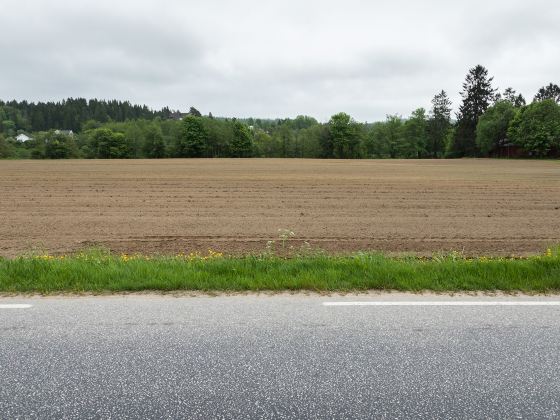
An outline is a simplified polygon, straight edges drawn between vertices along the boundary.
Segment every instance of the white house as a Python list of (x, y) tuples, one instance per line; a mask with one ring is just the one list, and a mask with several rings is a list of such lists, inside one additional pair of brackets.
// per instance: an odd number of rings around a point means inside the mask
[(59, 129), (55, 130), (55, 134), (61, 134), (72, 137), (74, 134), (72, 130), (57, 130)]
[(32, 140), (33, 139), (25, 134), (22, 133), (16, 136), (16, 140), (20, 142), (26, 142), (30, 140)]

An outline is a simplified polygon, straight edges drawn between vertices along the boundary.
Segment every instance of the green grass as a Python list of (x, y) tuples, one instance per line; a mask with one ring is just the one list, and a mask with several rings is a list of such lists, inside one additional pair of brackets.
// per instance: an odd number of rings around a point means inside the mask
[(412, 257), (389, 257), (378, 254), (360, 253), (348, 256), (309, 255), (286, 259), (274, 256), (216, 257), (208, 258), (119, 256), (96, 250), (65, 257), (32, 256), (0, 260), (0, 293), (33, 293), (90, 292), (94, 293), (144, 291), (294, 291), (299, 290), (322, 291), (364, 291), (368, 290), (431, 291), (483, 291), (560, 292), (560, 256), (557, 251), (541, 256), (519, 259), (467, 259), (455, 253), (446, 256), (423, 259)]

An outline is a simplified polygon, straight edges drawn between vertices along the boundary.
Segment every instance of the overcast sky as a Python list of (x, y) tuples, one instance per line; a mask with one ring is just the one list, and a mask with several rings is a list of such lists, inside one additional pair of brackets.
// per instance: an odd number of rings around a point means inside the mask
[(325, 121), (333, 113), (344, 111), (361, 121), (374, 121), (395, 113), (406, 116), (418, 106), (429, 108), (433, 94), (445, 88), (457, 107), (462, 83), (468, 69), (477, 64), (486, 65), (500, 90), (511, 86), (530, 100), (540, 87), (551, 82), (560, 84), (560, 3), (556, 0), (421, 0), (364, 1), (298, 0), (199, 0), (195, 1), (155, 0), (74, 0), (0, 0), (0, 99), (57, 100), (68, 97), (88, 97), (124, 99), (158, 108), (167, 105), (174, 109), (187, 110), (192, 104), (202, 112), (223, 116), (292, 117), (303, 113)]

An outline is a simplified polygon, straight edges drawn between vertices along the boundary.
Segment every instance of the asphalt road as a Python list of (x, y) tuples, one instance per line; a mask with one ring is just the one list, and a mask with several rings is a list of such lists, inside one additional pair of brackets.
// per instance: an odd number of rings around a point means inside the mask
[[(326, 301), (505, 301), (559, 301), (560, 298), (415, 296), (393, 294), (377, 296), (251, 296), (205, 297), (138, 296), (116, 297), (0, 298), (0, 419), (33, 418), (200, 418), (538, 418), (560, 418), (560, 306), (324, 306)], [(33, 306), (11, 308), (14, 303)]]

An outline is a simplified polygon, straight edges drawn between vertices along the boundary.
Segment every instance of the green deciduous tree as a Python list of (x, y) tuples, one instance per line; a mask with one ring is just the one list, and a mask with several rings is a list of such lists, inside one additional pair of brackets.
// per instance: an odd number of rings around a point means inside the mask
[(364, 140), (364, 150), (366, 158), (381, 158), (386, 157), (386, 151), (385, 146), (384, 135), (385, 123), (379, 121), (371, 124), (369, 128), (366, 136)]
[(253, 156), (256, 157), (268, 157), (266, 156), (275, 157), (273, 147), (272, 137), (262, 129), (256, 129), (254, 133), (254, 151)]
[(298, 115), (293, 121), (289, 121), (292, 128), (298, 130), (305, 129), (309, 128), (318, 124), (317, 120), (315, 118), (308, 116), (302, 115)]
[(365, 147), (368, 157), (389, 158), (397, 158), (403, 145), (403, 121), (400, 115), (388, 115), (386, 121), (374, 123), (371, 128), (365, 143)]
[(402, 133), (403, 121), (401, 116), (397, 115), (388, 115), (385, 124), (385, 129), (381, 132), (385, 135), (386, 149), (390, 157), (394, 158), (398, 157), (399, 150), (402, 139)]
[(319, 133), (319, 139), (318, 137), (320, 148), (320, 153), (319, 157), (327, 159), (328, 158), (334, 158), (334, 147), (333, 142), (329, 128), (328, 124), (320, 126), (324, 129)]
[(44, 154), (46, 159), (65, 159), (79, 156), (78, 155), (78, 150), (75, 142), (73, 136), (50, 131), (45, 138), (45, 143)]
[(89, 133), (90, 143), (89, 151), (94, 155), (92, 157), (108, 159), (123, 158), (127, 158), (129, 153), (127, 143), (124, 134), (114, 132), (107, 128), (100, 128), (93, 130)]
[(151, 124), (146, 129), (144, 135), (144, 139), (142, 149), (143, 155), (148, 158), (162, 158), (166, 156), (165, 144), (163, 136), (162, 131), (159, 125)]
[(182, 121), (180, 132), (175, 141), (175, 149), (174, 153), (176, 157), (188, 157), (190, 158), (203, 156), (208, 137), (201, 118), (196, 116), (188, 115)]
[(428, 140), (428, 121), (426, 117), (426, 112), (424, 108), (418, 108), (412, 113), (411, 117), (403, 123), (401, 141), (398, 147), (398, 156), (406, 158), (420, 158), (426, 156)]
[(360, 148), (361, 134), (359, 125), (346, 113), (339, 113), (332, 116), (328, 124), (331, 139), (333, 147), (334, 158), (355, 158), (360, 157)]
[(224, 157), (228, 156), (228, 146), (233, 136), (232, 122), (209, 117), (201, 119), (207, 135), (205, 156), (210, 157)]
[(2, 134), (0, 134), (0, 158), (8, 158), (13, 156), (13, 151), (11, 146)]
[(499, 100), (495, 105), (488, 108), (484, 114), (479, 119), (476, 131), (476, 144), (482, 154), (487, 155), (501, 145), (507, 143), (507, 131), (510, 123), (516, 113), (514, 105), (508, 100)]
[(249, 131), (248, 127), (240, 122), (236, 120), (233, 124), (233, 137), (229, 144), (229, 148), (230, 156), (238, 158), (251, 157), (253, 154), (253, 146), (252, 135)]
[(516, 114), (512, 121), (508, 130), (508, 136), (518, 145), (535, 156), (543, 157), (553, 152), (557, 154), (560, 149), (560, 105), (550, 98), (542, 101), (538, 101), (520, 109)]
[(287, 124), (283, 123), (278, 126), (274, 131), (272, 137), (272, 141), (275, 146), (275, 157), (293, 157), (294, 134), (291, 128)]
[(328, 136), (328, 131), (327, 126), (316, 123), (300, 130), (297, 133), (299, 147), (301, 151), (301, 157), (310, 158), (316, 158), (321, 157), (322, 151), (321, 142), (321, 138), (326, 135)]
[(5, 120), (1, 122), (2, 128), (2, 132), (7, 136), (12, 136), (12, 137), (16, 135), (16, 129), (17, 127), (15, 122), (11, 120)]

